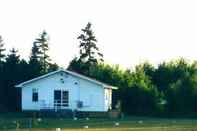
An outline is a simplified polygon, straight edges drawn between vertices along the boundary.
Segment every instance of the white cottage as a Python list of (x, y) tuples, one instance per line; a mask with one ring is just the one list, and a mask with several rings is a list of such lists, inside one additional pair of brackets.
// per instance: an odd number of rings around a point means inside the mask
[(38, 111), (44, 109), (56, 109), (54, 110), (63, 109), (68, 109), (82, 111), (96, 111), (103, 112), (107, 111), (111, 109), (112, 99), (112, 89), (117, 89), (117, 87), (111, 86), (87, 77), (71, 71), (65, 70), (58, 70), (39, 77), (35, 78), (31, 80), (27, 81), (15, 86), (16, 87), (21, 88), (22, 92), (22, 109), (23, 111), (32, 110), (36, 110)]

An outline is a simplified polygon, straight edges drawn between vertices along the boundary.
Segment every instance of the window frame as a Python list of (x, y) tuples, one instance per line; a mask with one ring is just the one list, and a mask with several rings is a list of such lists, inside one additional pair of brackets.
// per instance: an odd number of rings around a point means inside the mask
[[(66, 107), (64, 108), (69, 107), (69, 91), (67, 90), (54, 90), (54, 101), (55, 104), (57, 106), (58, 105), (62, 107)], [(59, 99), (56, 99), (59, 97), (55, 96), (55, 94), (56, 96), (58, 91), (60, 94), (59, 93), (60, 97)], [(58, 100), (59, 102), (60, 103), (56, 102), (55, 101), (57, 101)]]
[(32, 91), (32, 102), (38, 102), (39, 98), (38, 93), (38, 89), (37, 88), (33, 88)]

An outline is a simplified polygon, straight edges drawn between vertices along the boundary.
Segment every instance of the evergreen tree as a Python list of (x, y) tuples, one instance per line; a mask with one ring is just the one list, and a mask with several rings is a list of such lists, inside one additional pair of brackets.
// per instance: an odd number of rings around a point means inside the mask
[(4, 75), (3, 77), (4, 73), (4, 67), (5, 61), (4, 63), (5, 56), (4, 52), (5, 50), (3, 41), (1, 35), (0, 38), (0, 110), (4, 108), (2, 103), (3, 103), (2, 99), (3, 100), (4, 91), (3, 86), (4, 88)]
[(20, 57), (17, 53), (18, 51), (14, 48), (13, 47), (10, 51), (10, 53), (6, 58), (5, 69), (4, 76), (5, 80), (3, 89), (4, 91), (4, 96), (3, 98), (4, 104), (7, 108), (12, 110), (16, 110), (17, 104), (17, 99), (16, 88), (14, 88), (14, 85), (18, 84), (21, 81), (20, 78), (21, 73), (19, 69)]
[(82, 28), (82, 33), (78, 38), (80, 41), (80, 46), (79, 44), (80, 50), (80, 56), (79, 60), (86, 63), (91, 65), (94, 64), (98, 63), (98, 58), (96, 57), (99, 57), (99, 60), (103, 61), (103, 53), (102, 55), (99, 51), (99, 49), (96, 45), (96, 41), (97, 43), (96, 37), (95, 37), (93, 32), (91, 28), (92, 24), (90, 23), (89, 22), (83, 30)]
[[(6, 64), (8, 64), (9, 63), (11, 67), (12, 65), (17, 65), (19, 62), (21, 60), (19, 59), (20, 57), (19, 55), (16, 54), (18, 53), (18, 50), (16, 50), (15, 48), (13, 48), (10, 50), (10, 54), (8, 54), (8, 57), (6, 58)], [(9, 65), (6, 65), (9, 66)], [(11, 64), (13, 64), (11, 65)]]
[(58, 70), (59, 68), (58, 64), (54, 63), (50, 63), (49, 66), (48, 72), (50, 72)]
[(77, 39), (79, 39), (80, 44), (79, 46), (80, 50), (80, 54), (79, 58), (75, 57), (70, 63), (68, 67), (69, 70), (75, 71), (82, 74), (89, 76), (91, 74), (89, 74), (92, 67), (97, 65), (99, 61), (102, 62), (103, 62), (103, 53), (102, 55), (99, 51), (99, 49), (96, 44), (97, 41), (91, 28), (92, 26), (92, 24), (90, 23), (88, 23), (85, 28), (81, 30), (82, 32)]
[(39, 56), (41, 53), (39, 49), (39, 47), (36, 41), (35, 43), (34, 41), (33, 46), (31, 50), (30, 60), (35, 60), (39, 61)]
[(48, 35), (46, 31), (43, 31), (39, 38), (38, 37), (34, 43), (34, 47), (32, 49), (32, 55), (35, 56), (34, 52), (35, 53), (36, 51), (37, 55), (36, 53), (37, 56), (35, 57), (39, 58), (39, 60), (42, 66), (42, 73), (46, 73), (49, 67), (50, 61), (51, 61), (48, 54), (47, 53), (49, 49), (48, 43), (49, 45), (49, 39)]
[(38, 76), (41, 74), (42, 67), (41, 65), (40, 58), (39, 54), (40, 56), (40, 52), (38, 44), (35, 42), (34, 41), (33, 46), (31, 50), (31, 53), (29, 63), (29, 71), (30, 79)]
[(66, 69), (77, 72), (81, 74), (88, 75), (89, 73), (88, 74), (89, 70), (87, 70), (88, 67), (87, 66), (84, 62), (80, 61), (76, 56), (69, 64), (68, 68)]
[(1, 35), (0, 37), (0, 62), (1, 64), (4, 59), (5, 57), (4, 51), (5, 51), (3, 40)]

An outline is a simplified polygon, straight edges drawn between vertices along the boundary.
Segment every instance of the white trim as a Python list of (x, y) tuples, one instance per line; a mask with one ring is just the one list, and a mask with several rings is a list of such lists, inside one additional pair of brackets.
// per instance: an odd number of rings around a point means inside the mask
[(60, 72), (64, 72), (74, 76), (76, 76), (80, 78), (84, 79), (97, 84), (100, 85), (102, 85), (103, 88), (118, 89), (118, 87), (112, 86), (98, 81), (88, 77), (75, 72), (61, 69), (53, 72), (51, 72), (49, 73), (35, 78), (24, 82), (14, 86), (16, 87), (20, 87), (18, 88), (24, 87), (25, 84), (29, 84), (30, 83), (41, 79), (57, 73)]
[(56, 70), (58, 71), (51, 72), (47, 74), (37, 77), (27, 81), (21, 83), (17, 85), (14, 86), (16, 87), (23, 87), (24, 85), (38, 80), (49, 76), (59, 72), (61, 70)]

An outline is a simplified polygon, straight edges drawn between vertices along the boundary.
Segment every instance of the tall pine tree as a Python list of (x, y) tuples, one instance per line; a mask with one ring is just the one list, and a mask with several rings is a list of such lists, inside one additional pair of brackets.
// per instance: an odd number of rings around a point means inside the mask
[(42, 73), (47, 73), (48, 69), (49, 69), (50, 61), (51, 61), (48, 54), (47, 55), (49, 48), (49, 37), (46, 31), (43, 31), (40, 36), (40, 37), (36, 39), (34, 43), (34, 47), (32, 49), (32, 56), (36, 57), (35, 56), (34, 52), (35, 53), (36, 51), (37, 55), (36, 53), (37, 56), (36, 56), (39, 60), (42, 67)]
[(5, 50), (3, 40), (1, 36), (0, 37), (0, 111), (4, 109), (2, 108), (4, 108), (2, 103), (3, 103), (4, 89), (4, 68), (5, 60), (4, 62), (5, 57), (5, 53), (4, 55)]
[(14, 48), (13, 47), (10, 51), (10, 52), (6, 58), (5, 69), (4, 76), (5, 80), (3, 90), (4, 88), (4, 95), (3, 100), (4, 98), (4, 104), (7, 108), (12, 110), (16, 110), (17, 104), (17, 97), (16, 88), (14, 88), (14, 85), (18, 84), (20, 81), (20, 76), (21, 72), (19, 71), (20, 61), (20, 57), (17, 53), (18, 51)]
[(91, 69), (91, 67), (96, 65), (99, 62), (103, 62), (103, 53), (102, 55), (99, 51), (99, 49), (96, 44), (97, 41), (92, 30), (92, 24), (90, 23), (88, 23), (85, 28), (81, 30), (83, 32), (79, 35), (78, 39), (80, 43), (79, 47), (80, 49), (80, 54), (79, 58), (75, 57), (70, 63), (68, 69), (71, 70), (72, 70), (85, 75), (89, 75), (89, 73)]
[(0, 37), (0, 64), (1, 64), (5, 57), (4, 51), (5, 51), (3, 40), (1, 35)]
[(93, 25), (89, 22), (84, 29), (81, 30), (82, 32), (78, 38), (80, 42), (80, 46), (79, 44), (80, 50), (80, 56), (79, 60), (86, 63), (91, 65), (93, 64), (97, 64), (99, 60), (103, 61), (103, 53), (102, 55), (99, 51), (99, 49), (96, 44), (97, 41), (91, 28), (92, 26)]
[(42, 67), (40, 60), (40, 55), (39, 57), (40, 53), (40, 50), (38, 44), (35, 42), (34, 42), (32, 47), (30, 56), (29, 65), (29, 69), (30, 79), (38, 76), (41, 75)]

